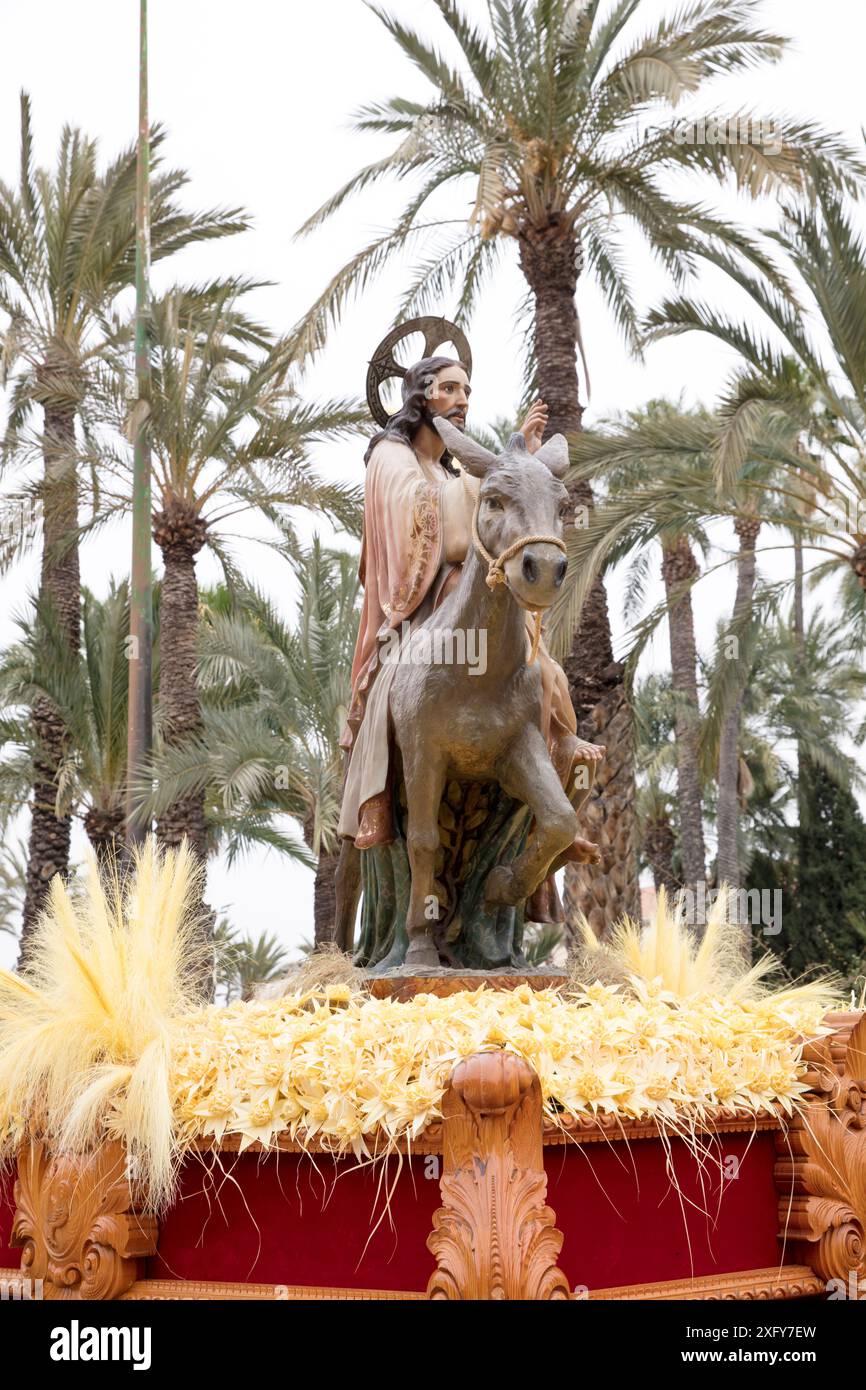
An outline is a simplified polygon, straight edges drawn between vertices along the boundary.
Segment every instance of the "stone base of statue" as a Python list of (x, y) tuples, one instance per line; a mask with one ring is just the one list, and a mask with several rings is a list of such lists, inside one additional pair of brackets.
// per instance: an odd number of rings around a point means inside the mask
[(512, 990), (526, 984), (535, 991), (563, 987), (568, 979), (567, 973), (548, 969), (503, 970), (498, 972), (482, 970), (454, 970), (445, 968), (417, 969), (410, 967), (399, 967), (382, 974), (368, 976), (370, 994), (376, 998), (390, 998), (406, 1001), (420, 994), (431, 994), (441, 998), (464, 991), (473, 991), (484, 985), (493, 990)]

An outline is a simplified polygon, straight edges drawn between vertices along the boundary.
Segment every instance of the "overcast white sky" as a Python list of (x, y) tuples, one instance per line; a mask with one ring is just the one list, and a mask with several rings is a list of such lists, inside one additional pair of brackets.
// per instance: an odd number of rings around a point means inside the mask
[[(390, 219), (400, 203), (400, 190), (367, 194), (315, 238), (295, 244), (291, 234), (334, 188), (385, 147), (347, 130), (347, 118), (358, 105), (396, 93), (422, 93), (426, 87), (361, 0), (321, 0), (312, 5), (271, 0), (150, 0), (150, 116), (168, 129), (166, 159), (190, 171), (188, 206), (242, 205), (255, 217), (253, 230), (223, 243), (192, 249), (154, 277), (157, 290), (172, 278), (196, 280), (229, 271), (275, 282), (258, 293), (256, 310), (278, 330), (287, 330), (342, 262)], [(6, 77), (0, 93), (0, 177), (15, 183), (18, 158), (18, 90), (23, 87), (32, 97), (37, 161), (51, 164), (64, 121), (99, 137), (105, 158), (136, 137), (138, 0), (0, 0), (0, 52)], [(858, 0), (768, 0), (763, 9), (766, 26), (792, 35), (792, 49), (782, 64), (754, 78), (719, 83), (716, 108), (809, 116), (858, 142), (865, 116), (861, 59), (866, 43), (866, 7)], [(711, 403), (730, 366), (730, 355), (697, 338), (657, 346), (642, 365), (630, 361), (596, 292), (582, 285), (578, 300), (593, 380), (588, 419), (664, 394)], [(228, 872), (221, 863), (210, 867), (209, 900), (243, 929), (274, 931), (289, 944), (312, 935), (312, 875), (263, 854)], [(474, 371), (473, 417), (477, 423), (512, 410), (518, 395), (520, 348), (511, 317), (523, 283), (514, 267), (504, 270), (471, 329)], [(401, 275), (398, 268), (351, 310), (310, 377), (310, 394), (362, 394), (367, 359), (391, 321)], [(129, 530), (120, 525), (83, 549), (83, 581), (98, 591), (128, 568)], [(240, 539), (237, 556), (288, 609), (292, 600), (284, 566), (250, 539)], [(0, 642), (14, 635), (13, 616), (36, 579), (32, 561), (2, 580)], [(697, 611), (704, 646), (730, 600), (730, 579), (711, 580)], [(321, 470), (362, 482), (361, 448), (328, 445), (319, 452)], [(390, 9), (429, 34), (444, 31), (430, 0), (391, 0)], [(648, 303), (664, 288), (655, 269), (638, 256), (636, 281)], [(617, 636), (625, 637), (615, 583), (612, 606)], [(665, 664), (667, 641), (663, 632), (649, 660)], [(465, 11), (483, 20), (484, 0), (464, 0)], [(645, 0), (647, 18), (672, 7), (657, 0)], [(0, 935), (0, 965), (14, 954)], [(207, 559), (200, 568), (204, 581), (217, 576)]]

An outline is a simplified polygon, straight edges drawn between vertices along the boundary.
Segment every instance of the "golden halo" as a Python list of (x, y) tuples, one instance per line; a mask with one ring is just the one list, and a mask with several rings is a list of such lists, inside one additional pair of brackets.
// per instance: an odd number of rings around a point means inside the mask
[(369, 362), (366, 381), (366, 398), (373, 419), (381, 426), (387, 425), (390, 416), (381, 399), (381, 386), (386, 380), (405, 377), (407, 368), (395, 360), (394, 351), (396, 345), (415, 331), (424, 335), (424, 357), (436, 356), (436, 349), (446, 343), (453, 343), (463, 364), (471, 376), (472, 358), (468, 340), (461, 329), (443, 317), (428, 316), (414, 319), (392, 329), (380, 343)]

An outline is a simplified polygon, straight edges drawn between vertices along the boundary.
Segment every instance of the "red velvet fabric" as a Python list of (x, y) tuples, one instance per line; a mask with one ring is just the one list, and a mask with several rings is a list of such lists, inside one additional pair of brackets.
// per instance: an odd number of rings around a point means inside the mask
[[(423, 1291), (434, 1265), (426, 1246), (434, 1211), (440, 1204), (439, 1182), (425, 1175), (434, 1163), (419, 1156), (399, 1172), (393, 1159), (386, 1170), (360, 1169), (319, 1156), (313, 1161), (298, 1155), (224, 1155), (226, 1177), (206, 1175), (198, 1162), (186, 1162), (178, 1200), (162, 1220), (158, 1255), (148, 1262), (147, 1277)], [(681, 1202), (668, 1177), (666, 1147), (654, 1140), (547, 1147), (548, 1199), (565, 1238), (560, 1263), (570, 1283), (592, 1289), (773, 1266), (783, 1257), (777, 1235), (777, 1198), (773, 1182), (774, 1142), (772, 1133), (721, 1135), (702, 1170), (680, 1140), (670, 1144), (670, 1159), (683, 1195)], [(392, 1184), (390, 1219), (382, 1201), (385, 1187)], [(738, 1174), (720, 1185), (719, 1164)], [(379, 1215), (383, 1218), (373, 1236), (369, 1234)]]
[[(548, 1200), (564, 1238), (559, 1264), (571, 1284), (597, 1289), (635, 1283), (656, 1282), (773, 1266), (783, 1258), (778, 1231), (778, 1200), (773, 1177), (775, 1154), (773, 1133), (719, 1135), (701, 1169), (683, 1141), (671, 1141), (668, 1157), (662, 1142), (645, 1140), (546, 1149)], [(665, 1168), (668, 1161), (682, 1193), (680, 1197)], [(784, 1257), (790, 1263), (794, 1255), (788, 1250)], [(722, 1173), (738, 1174), (724, 1181)]]
[[(147, 1262), (146, 1277), (423, 1291), (435, 1265), (425, 1245), (441, 1195), (436, 1177), (425, 1178), (425, 1158), (404, 1159), (400, 1172), (395, 1158), (385, 1166), (359, 1168), (349, 1161), (336, 1162), (325, 1155), (236, 1155), (220, 1154), (224, 1174), (189, 1159), (184, 1166), (178, 1199), (161, 1220), (158, 1255)], [(384, 1197), (394, 1184), (390, 1200), (391, 1224)], [(442, 1163), (434, 1157), (428, 1168)]]
[(14, 1213), (13, 1189), (15, 1177), (14, 1172), (0, 1172), (0, 1268), (20, 1268), (21, 1250), (9, 1248), (9, 1241)]

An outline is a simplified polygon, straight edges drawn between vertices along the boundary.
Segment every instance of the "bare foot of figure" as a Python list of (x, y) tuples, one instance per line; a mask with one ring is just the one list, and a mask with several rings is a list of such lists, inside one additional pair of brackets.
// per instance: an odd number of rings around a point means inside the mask
[(563, 862), (570, 862), (582, 864), (601, 864), (602, 860), (601, 852), (598, 845), (577, 835), (572, 845), (563, 856)]
[(606, 747), (602, 745), (596, 745), (576, 738), (572, 757), (575, 762), (595, 762), (600, 761), (605, 757)]

